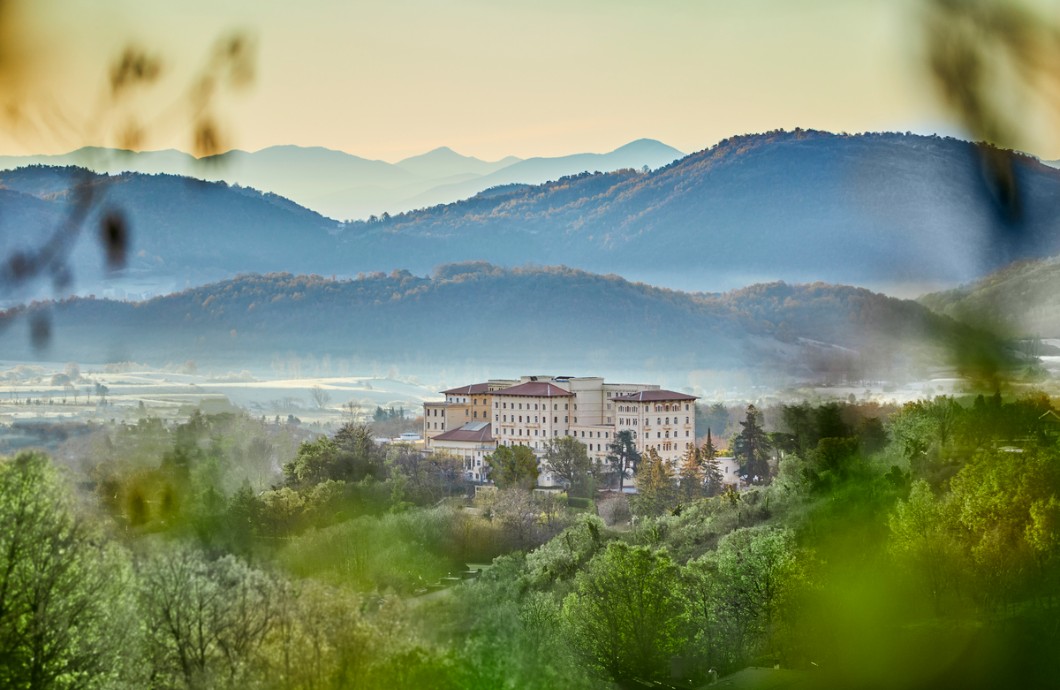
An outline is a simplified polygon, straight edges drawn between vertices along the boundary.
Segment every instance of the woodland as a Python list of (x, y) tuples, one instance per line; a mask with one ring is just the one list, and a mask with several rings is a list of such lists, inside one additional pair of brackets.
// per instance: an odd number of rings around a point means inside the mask
[[(696, 687), (755, 666), (793, 674), (807, 687), (1048, 687), (1056, 674), (1060, 470), (1057, 464), (1060, 418), (1048, 396), (1026, 392), (1009, 396), (941, 397), (896, 407), (854, 401), (739, 408), (701, 407), (699, 418), (717, 426), (675, 469), (614, 442), (610, 457), (637, 493), (618, 493), (616, 471), (590, 464), (573, 438), (550, 449), (546, 461), (563, 468), (571, 486), (567, 492), (534, 491), (537, 467), (497, 453), (490, 459), (496, 486), (478, 489), (464, 481), (460, 460), (375, 442), (369, 427), (350, 422), (334, 434), (301, 440), (288, 425), (243, 414), (194, 415), (177, 425), (146, 419), (97, 429), (78, 458), (25, 451), (0, 462), (0, 603), (0, 686), (16, 688), (272, 688), (557, 688)], [(750, 481), (725, 486), (716, 470), (718, 457), (731, 452)]]

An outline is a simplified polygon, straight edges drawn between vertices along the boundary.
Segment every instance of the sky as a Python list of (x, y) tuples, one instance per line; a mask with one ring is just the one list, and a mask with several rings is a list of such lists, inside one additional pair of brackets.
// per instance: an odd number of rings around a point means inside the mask
[[(884, 130), (961, 133), (947, 117), (926, 76), (916, 0), (541, 0), (526, 4), (495, 0), (281, 0), (184, 0), (179, 3), (124, 0), (20, 0), (26, 9), (4, 39), (25, 69), (5, 86), (19, 113), (0, 133), (0, 154), (59, 153), (84, 145), (122, 145), (124, 132), (140, 131), (138, 148), (192, 150), (190, 93), (217, 40), (236, 31), (252, 40), (256, 76), (248, 88), (222, 88), (209, 105), (226, 147), (254, 150), (277, 144), (321, 146), (391, 162), (441, 146), (489, 160), (611, 150), (640, 137), (654, 138), (691, 153), (732, 135), (798, 127), (852, 132)], [(152, 87), (114, 99), (108, 87), (108, 72), (125, 46), (137, 46), (160, 62), (159, 80)], [(1024, 147), (1046, 158), (1060, 157), (1058, 142), (1040, 136)]]

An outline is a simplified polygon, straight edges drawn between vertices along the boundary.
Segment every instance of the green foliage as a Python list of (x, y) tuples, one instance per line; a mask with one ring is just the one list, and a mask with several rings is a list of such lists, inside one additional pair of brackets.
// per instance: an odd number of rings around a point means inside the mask
[(530, 583), (536, 586), (551, 585), (553, 582), (572, 578), (604, 545), (603, 532), (605, 526), (599, 517), (582, 514), (572, 525), (544, 544), (530, 552), (526, 557), (526, 568)]
[(746, 411), (746, 420), (740, 423), (742, 430), (733, 440), (733, 449), (734, 455), (739, 462), (741, 473), (754, 483), (767, 483), (770, 476), (769, 460), (771, 444), (762, 426), (761, 414), (754, 405), (749, 405)]
[(279, 554), (281, 561), (292, 572), (304, 577), (314, 577), (362, 591), (394, 591), (407, 594), (432, 584), (450, 572), (464, 570), (460, 559), (472, 546), (460, 540), (463, 536), (474, 537), (476, 532), (464, 530), (464, 522), (471, 518), (447, 506), (432, 509), (377, 516), (363, 516), (323, 529), (311, 530), (291, 540)]
[(499, 446), (493, 453), (486, 457), (490, 478), (498, 488), (519, 488), (529, 490), (536, 485), (539, 473), (537, 460), (533, 452), (529, 447), (521, 445), (514, 446)]
[[(950, 499), (953, 503), (955, 527), (959, 529), (976, 572), (981, 595), (990, 605), (1022, 595), (1042, 595), (1048, 591), (1047, 581), (1055, 578), (1059, 559), (1053, 547), (1057, 539), (1055, 518), (1057, 498), (1060, 494), (1060, 472), (1055, 449), (1045, 452), (1036, 449), (1023, 452), (983, 452), (978, 454), (958, 472), (951, 482)], [(1051, 576), (1042, 582), (1039, 575), (1043, 571)], [(1035, 586), (1045, 586), (1045, 592)]]
[(518, 555), (497, 558), (492, 567), (477, 581), (455, 591), (456, 605), (442, 614), (447, 622), (455, 618), (459, 621), (461, 642), (455, 652), (461, 671), (461, 687), (488, 690), (503, 688), (538, 690), (576, 690), (600, 687), (562, 633), (563, 625), (561, 601), (553, 592), (536, 590), (528, 591), (523, 587), (523, 561)]
[(590, 474), (592, 467), (587, 452), (586, 446), (571, 435), (549, 439), (546, 446), (545, 463), (553, 475), (563, 480), (571, 492), (580, 495), (592, 495), (592, 485)]
[(638, 493), (631, 499), (634, 510), (638, 515), (652, 516), (657, 515), (669, 509), (674, 505), (677, 494), (672, 470), (667, 462), (662, 459), (654, 449), (650, 449), (645, 455), (637, 471), (636, 482)]
[(131, 577), (127, 555), (76, 518), (67, 490), (44, 455), (23, 452), (13, 458), (0, 459), (0, 587), (0, 685), (9, 688), (94, 688), (134, 681), (134, 669), (128, 665), (136, 651), (138, 631), (127, 624), (133, 610), (126, 594)]
[(314, 441), (306, 441), (299, 447), (297, 458), (284, 466), (285, 483), (294, 486), (303, 486), (315, 484), (333, 478), (339, 474), (338, 461), (338, 446), (332, 439), (326, 436), (322, 436)]
[(283, 466), (285, 481), (289, 486), (303, 487), (329, 480), (358, 482), (366, 478), (384, 479), (384, 458), (381, 450), (372, 439), (371, 431), (367, 426), (348, 423), (338, 430), (333, 438), (322, 436), (312, 441), (306, 441), (299, 448), (296, 458)]
[(178, 548), (157, 556), (146, 563), (141, 574), (141, 608), (144, 616), (154, 683), (168, 688), (180, 684), (190, 688), (206, 687), (222, 681), (231, 686), (245, 685), (261, 676), (262, 669), (267, 666), (266, 641), (279, 611), (277, 583), (265, 574), (251, 568), (233, 556), (225, 556), (211, 562), (195, 551)]
[(670, 657), (683, 647), (685, 609), (679, 586), (679, 569), (664, 551), (655, 552), (645, 547), (632, 547), (620, 542), (611, 542), (575, 579), (575, 590), (564, 599), (563, 619), (572, 641), (594, 668), (620, 683), (639, 679), (645, 681), (669, 677)]
[[(700, 448), (692, 446), (685, 454), (678, 469), (679, 495), (683, 501), (691, 501), (705, 494), (706, 488), (706, 475), (703, 457)], [(716, 463), (713, 469), (717, 470)]]
[[(821, 682), (832, 687), (866, 687), (885, 677), (892, 687), (1048, 686), (1057, 673), (1056, 595), (1060, 582), (1060, 453), (1050, 399), (1034, 394), (1007, 401), (995, 398), (923, 401), (894, 412), (864, 404), (801, 405), (784, 415), (784, 432), (773, 437), (783, 455), (773, 483), (709, 498), (685, 497), (677, 510), (668, 469), (651, 453), (638, 470), (638, 520), (609, 532), (597, 517), (569, 510), (563, 496), (516, 488), (483, 493), (470, 511), (435, 503), (459, 488), (459, 463), (392, 446), (384, 458), (356, 428), (288, 450), (293, 469), (301, 458), (306, 480), (264, 491), (230, 466), (260, 440), (281, 445), (267, 427), (235, 417), (198, 416), (171, 428), (149, 421), (93, 440), (102, 462), (89, 470), (102, 519), (143, 557), (136, 561), (78, 518), (66, 489), (44, 458), (29, 453), (0, 463), (0, 519), (0, 584), (0, 684), (13, 687), (582, 688), (665, 680), (672, 666), (693, 682), (706, 681), (708, 668), (729, 672), (747, 665), (818, 666)], [(434, 594), (439, 578), (515, 550), (530, 552), (497, 558), (478, 578)], [(367, 458), (358, 482), (326, 476), (349, 471), (342, 456)], [(25, 679), (34, 667), (53, 679), (36, 685)], [(230, 439), (225, 431), (256, 430), (253, 435)], [(298, 580), (264, 568), (270, 562)], [(883, 428), (894, 438), (880, 449)]]
[(899, 501), (889, 519), (891, 533), (890, 548), (900, 564), (909, 569), (914, 576), (921, 579), (937, 613), (942, 612), (942, 602), (948, 592), (959, 592), (963, 569), (967, 564), (961, 551), (952, 513), (953, 504), (948, 500), (940, 500), (934, 496), (930, 487), (924, 480), (916, 480), (912, 485), (907, 501)]
[(624, 430), (616, 433), (612, 441), (608, 446), (608, 464), (613, 476), (617, 480), (618, 490), (622, 491), (625, 480), (630, 474), (635, 474), (641, 460), (641, 454), (637, 449), (631, 431)]

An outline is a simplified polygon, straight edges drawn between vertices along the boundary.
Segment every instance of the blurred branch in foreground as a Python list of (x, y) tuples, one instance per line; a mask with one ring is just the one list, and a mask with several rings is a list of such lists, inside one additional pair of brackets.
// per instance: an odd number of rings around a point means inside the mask
[(1028, 110), (1042, 106), (1051, 114), (1050, 120), (1055, 123), (1060, 111), (1060, 28), (1053, 18), (1023, 3), (1010, 0), (925, 0), (923, 24), (927, 46), (927, 66), (936, 89), (957, 122), (965, 128), (973, 139), (993, 146), (980, 146), (987, 187), (996, 208), (1000, 227), (1017, 235), (1022, 221), (1019, 187), (1011, 152), (1003, 149), (1029, 150), (1030, 138)]
[[(224, 91), (245, 88), (253, 82), (255, 71), (255, 42), (248, 34), (236, 32), (217, 40), (206, 61), (170, 105), (154, 118), (146, 118), (136, 104), (136, 96), (150, 90), (169, 89), (160, 82), (166, 71), (164, 59), (133, 43), (121, 50), (109, 69), (99, 108), (85, 118), (65, 111), (47, 93), (49, 80), (41, 50), (33, 46), (33, 32), (24, 30), (31, 17), (30, 5), (22, 0), (0, 0), (0, 125), (16, 136), (30, 132), (62, 142), (115, 141), (120, 149), (143, 150), (152, 131), (189, 127), (189, 150), (198, 158), (213, 156), (229, 148), (229, 138), (218, 125), (217, 99)], [(93, 172), (81, 168), (64, 218), (55, 226), (22, 228), (0, 258), (0, 302), (17, 298), (39, 281), (48, 281), (56, 298), (68, 295), (74, 281), (69, 255), (90, 220), (98, 225), (96, 235), (108, 273), (122, 272), (135, 234), (121, 208), (106, 208), (105, 188), (92, 183)], [(51, 341), (51, 323), (45, 312), (36, 313), (30, 331), (34, 348), (41, 351)], [(0, 330), (17, 316), (16, 312), (0, 313)], [(104, 148), (98, 155), (108, 155)]]

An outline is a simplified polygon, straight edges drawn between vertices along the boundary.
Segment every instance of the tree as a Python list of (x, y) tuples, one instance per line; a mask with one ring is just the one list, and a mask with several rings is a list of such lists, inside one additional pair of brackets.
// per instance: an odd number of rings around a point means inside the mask
[(638, 512), (653, 515), (659, 514), (672, 503), (674, 496), (674, 479), (672, 470), (666, 461), (665, 462), (652, 447), (645, 456), (637, 472), (636, 481), (638, 493), (636, 497), (636, 507)]
[(955, 586), (959, 573), (966, 564), (962, 562), (956, 530), (951, 529), (947, 513), (953, 511), (946, 503), (935, 498), (928, 483), (919, 479), (913, 482), (908, 499), (904, 501), (899, 501), (889, 519), (891, 553), (923, 583), (931, 598), (936, 615), (941, 612), (943, 596), (946, 590)]
[(571, 490), (588, 493), (591, 464), (585, 445), (570, 435), (551, 439), (546, 444), (545, 463), (552, 474), (564, 480)]
[(708, 428), (706, 440), (700, 450), (700, 457), (703, 471), (706, 495), (712, 497), (721, 493), (724, 478), (721, 471), (719, 462), (717, 458), (717, 450), (713, 443), (710, 428)]
[(768, 462), (771, 445), (761, 423), (761, 414), (753, 404), (747, 408), (745, 421), (740, 422), (742, 429), (740, 433), (733, 441), (733, 449), (736, 457), (740, 462), (741, 472), (751, 481), (755, 483), (765, 483), (770, 475)]
[(704, 487), (705, 478), (702, 463), (700, 449), (692, 445), (685, 453), (678, 471), (679, 485), (681, 497), (685, 500), (691, 501), (702, 495)]
[(74, 516), (67, 492), (45, 456), (35, 453), (22, 453), (11, 459), (0, 460), (0, 587), (0, 686), (8, 688), (80, 687), (117, 684), (126, 669), (122, 660), (130, 658), (121, 645), (135, 644), (136, 626), (128, 623), (133, 614), (123, 593), (130, 581), (128, 562), (122, 551), (107, 545)]
[(533, 452), (529, 447), (521, 445), (514, 446), (500, 446), (493, 453), (486, 457), (486, 461), (490, 469), (489, 474), (491, 480), (500, 488), (520, 488), (529, 490), (536, 486), (539, 473), (537, 460)]
[(272, 579), (232, 556), (210, 561), (197, 552), (186, 549), (178, 549), (154, 558), (148, 563), (142, 576), (141, 599), (146, 622), (156, 683), (168, 686), (167, 673), (189, 688), (228, 686), (246, 686), (265, 663), (258, 655), (275, 624), (278, 610), (278, 589)]
[(324, 410), (330, 402), (331, 398), (330, 394), (318, 385), (314, 385), (310, 390), (311, 397), (319, 409)]
[(621, 542), (612, 542), (576, 576), (574, 591), (564, 599), (563, 618), (573, 642), (594, 668), (605, 673), (622, 685), (634, 680), (649, 680), (669, 677), (670, 658), (684, 645), (683, 634), (685, 611), (679, 583), (679, 570), (665, 551), (654, 552), (646, 547), (633, 547)]
[(365, 424), (356, 424), (351, 422), (343, 425), (334, 435), (334, 440), (339, 450), (338, 467), (335, 478), (350, 481), (360, 481), (368, 476), (381, 481), (385, 475), (385, 457), (378, 444), (374, 441), (371, 427)]
[(618, 490), (622, 492), (625, 478), (630, 474), (635, 472), (641, 460), (641, 455), (637, 449), (630, 429), (615, 433), (614, 440), (609, 444), (607, 459), (612, 471), (618, 478)]
[(736, 529), (720, 541), (717, 550), (688, 563), (685, 574), (691, 587), (692, 614), (700, 649), (710, 663), (734, 668), (743, 665), (760, 652), (772, 652), (776, 623), (795, 592), (806, 584), (807, 579), (792, 531), (766, 527)]
[(316, 440), (304, 442), (299, 448), (296, 458), (284, 466), (285, 481), (289, 486), (307, 486), (331, 479), (337, 478), (338, 468), (339, 448), (334, 441), (326, 436), (322, 436)]

